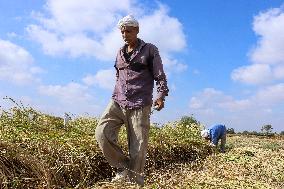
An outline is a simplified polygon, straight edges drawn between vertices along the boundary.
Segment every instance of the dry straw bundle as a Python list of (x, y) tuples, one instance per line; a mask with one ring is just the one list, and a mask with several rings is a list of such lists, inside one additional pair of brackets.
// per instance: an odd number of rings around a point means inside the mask
[[(103, 183), (113, 176), (116, 170), (110, 167), (101, 153), (95, 140), (94, 133), (97, 122), (97, 118), (85, 117), (80, 117), (70, 121), (67, 126), (63, 126), (63, 118), (44, 114), (31, 108), (16, 104), (16, 106), (7, 111), (2, 110), (0, 117), (0, 188), (84, 188), (91, 187), (99, 182)], [(167, 167), (171, 167), (183, 162), (195, 162), (197, 166), (202, 163), (205, 157), (213, 152), (199, 137), (200, 129), (199, 123), (190, 117), (190, 122), (177, 122), (173, 124), (168, 124), (160, 128), (152, 126), (150, 130), (150, 138), (149, 147), (146, 165), (146, 175), (150, 175), (155, 170), (162, 170)], [(125, 150), (127, 147), (125, 130), (122, 129), (120, 136), (120, 144)]]

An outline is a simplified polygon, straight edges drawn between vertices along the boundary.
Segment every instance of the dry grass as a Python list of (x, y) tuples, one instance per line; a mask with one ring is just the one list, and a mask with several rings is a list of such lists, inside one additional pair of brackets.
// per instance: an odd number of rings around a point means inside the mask
[[(228, 138), (228, 150), (225, 154), (219, 153), (215, 153), (209, 156), (203, 161), (199, 163), (196, 162), (177, 164), (168, 167), (164, 169), (154, 170), (147, 176), (145, 188), (165, 188), (174, 189), (178, 188), (201, 189), (238, 189), (242, 188), (249, 189), (280, 189), (284, 188), (284, 138), (264, 138), (240, 136), (232, 136)], [(131, 185), (127, 183), (112, 183), (106, 182), (95, 185), (94, 188), (140, 188), (137, 186)]]
[[(94, 133), (97, 123), (97, 119), (93, 118), (77, 118), (71, 121), (69, 127), (63, 127), (63, 120), (60, 118), (44, 114), (34, 110), (34, 109), (21, 106), (17, 106), (8, 111), (1, 111), (0, 120), (0, 188), (85, 188), (95, 186), (101, 182), (106, 182), (114, 175), (116, 170), (109, 166), (98, 147), (94, 137)], [(153, 127), (150, 130), (150, 143), (145, 173), (150, 176), (154, 170), (161, 170), (166, 167), (170, 167), (185, 162), (200, 162), (208, 156), (212, 151), (199, 137), (200, 129), (197, 124), (188, 125), (176, 123), (174, 126), (168, 125), (160, 129)], [(120, 132), (120, 144), (125, 149), (127, 148), (125, 131)]]
[[(15, 189), (30, 188), (50, 189), (57, 188), (84, 188), (88, 189), (101, 188), (140, 188), (132, 183), (109, 183), (110, 178), (114, 175), (116, 170), (110, 167), (101, 153), (94, 138), (94, 131), (97, 124), (97, 118), (77, 118), (71, 121), (69, 127), (64, 127), (62, 118), (46, 115), (32, 109), (20, 106), (7, 111), (3, 111), (0, 115), (0, 188), (11, 188)], [(249, 137), (236, 135), (228, 137), (227, 147), (228, 151), (224, 154), (216, 152), (203, 141), (200, 136), (200, 125), (195, 121), (188, 123), (184, 121), (166, 125), (162, 128), (150, 127), (150, 142), (145, 171), (146, 181), (145, 188), (219, 188), (263, 188), (267, 189), (272, 188), (279, 189), (284, 188), (284, 138)], [(127, 145), (125, 132), (123, 130), (120, 134), (120, 144), (125, 150)]]

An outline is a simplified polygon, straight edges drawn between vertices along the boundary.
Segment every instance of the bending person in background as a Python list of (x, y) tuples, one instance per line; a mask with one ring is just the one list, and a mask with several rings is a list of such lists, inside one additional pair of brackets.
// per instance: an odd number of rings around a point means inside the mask
[[(164, 106), (164, 102), (165, 98), (168, 94), (168, 90), (166, 76), (164, 72), (161, 58), (157, 47), (152, 44), (145, 42), (137, 37), (139, 30), (139, 25), (137, 21), (134, 17), (129, 15), (121, 19), (118, 24), (122, 37), (125, 43), (124, 46), (119, 49), (114, 66), (116, 70), (116, 82), (112, 98), (101, 118), (96, 129), (96, 139), (105, 157), (111, 166), (118, 168), (118, 173), (113, 179), (113, 181), (129, 179), (129, 180), (142, 186), (144, 185), (144, 167), (146, 159), (147, 150), (149, 135), (151, 106), (154, 105), (159, 112)], [(119, 130), (124, 124), (126, 127), (129, 153), (125, 154), (117, 143)], [(153, 101), (153, 93), (154, 81), (156, 81), (157, 91), (157, 98)]]
[(210, 145), (213, 146), (217, 147), (219, 141), (221, 138), (221, 142), (220, 149), (223, 154), (225, 152), (226, 136), (226, 129), (225, 125), (219, 124), (211, 126), (207, 129), (205, 129), (202, 131), (201, 132), (201, 136), (207, 140), (211, 141), (210, 142)]

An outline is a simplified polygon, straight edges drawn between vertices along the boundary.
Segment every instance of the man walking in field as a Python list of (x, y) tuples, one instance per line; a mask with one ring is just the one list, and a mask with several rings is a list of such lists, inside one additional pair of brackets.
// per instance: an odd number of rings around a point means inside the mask
[(225, 152), (226, 136), (226, 129), (225, 125), (219, 124), (211, 126), (207, 129), (205, 129), (202, 131), (201, 132), (201, 136), (206, 139), (210, 141), (210, 145), (213, 146), (217, 146), (219, 140), (221, 139), (221, 142), (220, 149), (223, 154)]
[[(145, 42), (137, 37), (139, 30), (139, 23), (133, 16), (129, 15), (121, 19), (118, 24), (120, 30), (125, 44), (118, 52), (115, 63), (116, 75), (116, 82), (112, 98), (101, 118), (96, 129), (96, 138), (101, 149), (104, 155), (111, 166), (117, 167), (120, 171), (113, 180), (123, 180), (127, 178), (131, 181), (143, 186), (144, 184), (144, 178), (143, 174), (146, 157), (149, 134), (151, 106), (154, 105), (159, 112), (164, 106), (164, 102), (165, 98), (168, 94), (168, 90), (166, 76), (164, 72), (161, 58), (157, 47), (152, 44)], [(123, 124), (126, 126), (128, 141), (129, 156), (124, 153), (117, 143), (118, 137), (118, 133)], [(156, 81), (157, 89), (157, 99), (153, 101), (153, 93), (154, 81)]]

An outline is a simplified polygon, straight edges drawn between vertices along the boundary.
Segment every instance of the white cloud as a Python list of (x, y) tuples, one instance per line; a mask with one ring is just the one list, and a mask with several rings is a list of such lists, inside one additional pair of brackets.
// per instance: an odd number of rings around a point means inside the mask
[(272, 72), (270, 66), (265, 64), (253, 64), (253, 65), (241, 67), (234, 70), (233, 71), (231, 75), (231, 78), (235, 81), (240, 81), (244, 83), (251, 84), (257, 84), (266, 83), (270, 82), (273, 78)]
[(279, 65), (275, 66), (274, 65), (273, 74), (276, 80), (277, 79), (283, 79), (284, 77), (284, 63), (283, 65)]
[(207, 88), (190, 99), (189, 107), (196, 110), (209, 109), (222, 109), (226, 111), (237, 112), (241, 111), (245, 111), (249, 109), (252, 110), (252, 109), (257, 111), (261, 109), (271, 109), (274, 105), (278, 105), (284, 102), (284, 83), (278, 83), (280, 84), (271, 85), (264, 88), (259, 89), (253, 94), (246, 98), (238, 100), (231, 96), (225, 94), (221, 91), (219, 91), (213, 88)]
[[(117, 21), (123, 16), (130, 13), (134, 14), (140, 22), (140, 32), (139, 36), (147, 42), (155, 43), (163, 54), (169, 58), (171, 53), (183, 50), (186, 46), (186, 41), (185, 36), (182, 30), (182, 24), (176, 18), (168, 16), (168, 11), (162, 4), (155, 10), (150, 13), (142, 8), (137, 2), (128, 0), (118, 1), (113, 0), (109, 1), (95, 0), (72, 0), (68, 1), (48, 0), (46, 4), (46, 13), (34, 13), (34, 17), (39, 21), (39, 25), (30, 25), (26, 28), (30, 38), (41, 44), (45, 53), (53, 56), (66, 55), (73, 57), (86, 56), (90, 56), (105, 61), (114, 61), (118, 49), (123, 43), (117, 25)], [(172, 67), (176, 68), (180, 71), (187, 69), (185, 65), (177, 62), (177, 60), (166, 61), (171, 63)]]
[(98, 59), (107, 61), (109, 60), (113, 62), (115, 60), (116, 54), (119, 49), (122, 45), (123, 43), (120, 32), (118, 30), (115, 26), (114, 28), (107, 33), (106, 33), (101, 37), (101, 41), (99, 42), (100, 46), (96, 49), (95, 55)]
[(272, 124), (276, 130), (280, 131), (282, 126), (283, 118), (279, 118), (278, 112), (284, 111), (282, 107), (284, 103), (284, 83), (283, 83), (273, 85), (260, 89), (250, 96), (246, 97), (242, 99), (236, 99), (232, 96), (224, 94), (223, 92), (212, 88), (207, 88), (202, 91), (191, 98), (189, 102), (189, 110), (195, 117), (208, 125), (216, 123), (223, 123), (228, 125), (228, 127), (233, 127), (238, 130), (245, 130), (252, 129), (256, 130), (260, 129), (261, 124)]
[(253, 24), (253, 29), (259, 37), (257, 44), (255, 48), (251, 50), (250, 54), (250, 58), (253, 64), (251, 65), (235, 69), (232, 73), (232, 80), (239, 81), (244, 83), (253, 84), (264, 84), (268, 82), (280, 80), (284, 80), (284, 52), (284, 10), (281, 8), (274, 8), (255, 16)]
[(284, 11), (279, 8), (275, 8), (267, 11), (268, 12), (261, 13), (254, 18), (253, 28), (256, 34), (260, 36), (257, 47), (253, 51), (251, 57), (253, 62), (259, 63), (272, 64), (277, 64), (279, 63), (284, 64), (284, 34), (283, 36), (284, 30)]
[(104, 32), (114, 25), (119, 17), (119, 13), (124, 12), (129, 12), (131, 4), (129, 0), (119, 0), (121, 1), (111, 0), (106, 1), (100, 0), (48, 0), (46, 4), (46, 11), (51, 15), (50, 19), (43, 16), (39, 17), (39, 19), (44, 25), (47, 29), (60, 32), (65, 34), (80, 33), (84, 32), (89, 31), (96, 33)]
[(166, 53), (183, 50), (186, 46), (186, 40), (185, 35), (183, 32), (182, 24), (176, 18), (168, 16), (168, 11), (166, 7), (162, 5), (160, 5), (159, 9), (154, 12), (154, 13), (150, 15), (146, 15), (142, 18), (140, 20), (140, 35), (141, 35), (143, 39), (157, 45), (161, 52)]
[(29, 25), (26, 29), (32, 39), (40, 43), (41, 44), (43, 49), (46, 54), (53, 55), (60, 54), (64, 52), (64, 50), (62, 47), (62, 43), (58, 40), (58, 36), (54, 33), (50, 32), (49, 31), (44, 29), (40, 26), (34, 25)]
[(54, 33), (44, 29), (42, 27), (35, 25), (31, 25), (27, 27), (27, 30), (31, 36), (31, 38), (37, 41), (42, 44), (42, 47), (45, 53), (51, 55), (61, 55), (68, 54), (72, 57), (76, 57), (84, 55), (88, 56), (92, 54), (95, 54), (96, 50), (99, 48), (99, 44), (95, 41), (82, 34), (70, 34), (70, 35), (59, 38), (59, 36)]
[(233, 97), (223, 94), (224, 93), (213, 88), (206, 88), (200, 93), (196, 96), (191, 98), (189, 107), (196, 110), (204, 110), (208, 112), (208, 110), (213, 110), (218, 108), (225, 109), (229, 111), (237, 111), (242, 110), (250, 105), (250, 102), (247, 100), (234, 100)]
[(121, 37), (116, 25), (117, 20), (120, 18), (122, 13), (126, 14), (130, 10), (131, 2), (128, 0), (117, 1), (113, 0), (108, 1), (94, 0), (72, 0), (68, 1), (62, 0), (48, 0), (45, 6), (46, 10), (46, 13), (41, 12), (33, 13), (34, 17), (41, 23), (37, 25), (30, 24), (26, 29), (29, 34), (30, 38), (41, 44), (43, 49), (46, 54), (54, 56), (63, 55), (68, 55), (72, 57), (87, 56), (93, 56), (101, 60), (114, 60), (116, 52), (122, 43)]
[(274, 105), (280, 104), (284, 102), (284, 83), (280, 83), (278, 84), (277, 84), (260, 89), (256, 94), (255, 97), (253, 97), (258, 104), (265, 105), (269, 106)]
[(71, 82), (64, 86), (58, 85), (43, 85), (39, 86), (38, 90), (40, 94), (48, 96), (54, 97), (62, 102), (71, 104), (75, 102), (84, 102), (88, 101), (92, 96), (88, 93), (87, 89), (89, 89), (85, 86), (77, 83)]
[(97, 85), (102, 88), (110, 90), (113, 90), (115, 82), (115, 74), (116, 74), (114, 69), (108, 69), (106, 70), (101, 70), (96, 73), (96, 75), (87, 75), (87, 76), (83, 78), (83, 82), (87, 85), (89, 86), (93, 85)]
[(168, 72), (172, 72), (179, 73), (185, 71), (188, 67), (187, 65), (179, 62), (178, 60), (168, 56), (167, 54), (161, 54), (162, 59), (163, 63), (163, 64), (165, 68)]
[(14, 32), (9, 32), (8, 34), (7, 32), (7, 36), (10, 38), (15, 38), (20, 36)]
[(200, 73), (201, 72), (197, 69), (195, 69), (192, 71), (194, 75), (199, 75)]
[(0, 38), (0, 80), (6, 81), (8, 82), (12, 82), (16, 84), (23, 85), (28, 84), (39, 81), (35, 74), (38, 73), (42, 72), (42, 69), (38, 67), (34, 66), (34, 62), (33, 58), (28, 51), (21, 47), (8, 41), (2, 40)]

